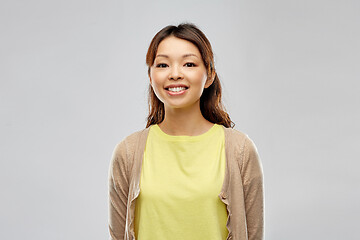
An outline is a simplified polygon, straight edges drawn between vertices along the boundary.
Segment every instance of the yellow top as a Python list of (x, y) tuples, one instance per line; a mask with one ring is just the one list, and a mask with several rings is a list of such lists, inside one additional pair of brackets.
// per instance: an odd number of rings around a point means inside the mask
[(140, 193), (136, 201), (135, 214), (135, 236), (137, 240), (197, 240), (201, 239), (214, 240), (225, 240), (228, 234), (226, 226), (227, 218), (226, 206), (218, 196), (222, 188), (225, 172), (225, 140), (224, 131), (221, 125), (216, 124), (205, 133), (197, 136), (175, 136), (166, 134), (155, 124), (150, 127), (145, 149), (140, 178)]

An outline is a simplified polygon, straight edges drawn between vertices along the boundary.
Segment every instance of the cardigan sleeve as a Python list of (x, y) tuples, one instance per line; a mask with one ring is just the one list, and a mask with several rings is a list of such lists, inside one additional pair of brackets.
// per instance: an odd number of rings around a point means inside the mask
[(248, 240), (260, 240), (264, 239), (264, 195), (263, 176), (263, 172), (261, 163), (259, 155), (256, 147), (254, 143), (251, 139), (247, 137), (244, 143), (244, 154), (241, 168), (243, 181), (245, 206), (248, 235)]
[(127, 209), (127, 206), (129, 187), (128, 170), (126, 164), (127, 156), (126, 145), (125, 140), (117, 144), (113, 152), (110, 164), (109, 171), (109, 224), (110, 240), (124, 240)]

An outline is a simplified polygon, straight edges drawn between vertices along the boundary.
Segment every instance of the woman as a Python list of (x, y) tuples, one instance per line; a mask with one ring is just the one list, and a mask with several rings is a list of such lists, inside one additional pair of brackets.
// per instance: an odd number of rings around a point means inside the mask
[(109, 223), (111, 239), (168, 240), (197, 240), (201, 239), (212, 240), (239, 239), (259, 240), (263, 238), (264, 211), (263, 204), (263, 177), (261, 164), (255, 145), (246, 134), (233, 129), (233, 123), (223, 108), (221, 100), (221, 85), (215, 70), (211, 45), (205, 35), (194, 24), (181, 24), (177, 26), (167, 26), (157, 33), (150, 44), (146, 57), (149, 79), (149, 112), (146, 128), (132, 134), (119, 143), (114, 150), (110, 166), (109, 179), (110, 218)]

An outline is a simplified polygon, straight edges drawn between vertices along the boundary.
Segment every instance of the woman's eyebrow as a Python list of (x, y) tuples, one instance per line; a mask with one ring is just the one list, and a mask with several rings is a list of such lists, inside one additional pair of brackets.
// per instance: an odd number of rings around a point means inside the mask
[[(192, 56), (199, 57), (197, 55), (190, 53), (186, 54), (185, 54), (181, 57), (183, 58), (190, 57), (188, 56)], [(169, 56), (164, 54), (158, 54), (158, 56), (157, 54), (155, 58), (160, 57), (169, 58)]]

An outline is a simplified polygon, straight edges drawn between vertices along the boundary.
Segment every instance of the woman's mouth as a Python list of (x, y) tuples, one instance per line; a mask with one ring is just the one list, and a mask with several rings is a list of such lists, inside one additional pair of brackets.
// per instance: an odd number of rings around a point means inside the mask
[(188, 88), (186, 87), (172, 87), (168, 88), (165, 88), (168, 94), (173, 96), (180, 95), (184, 94)]

